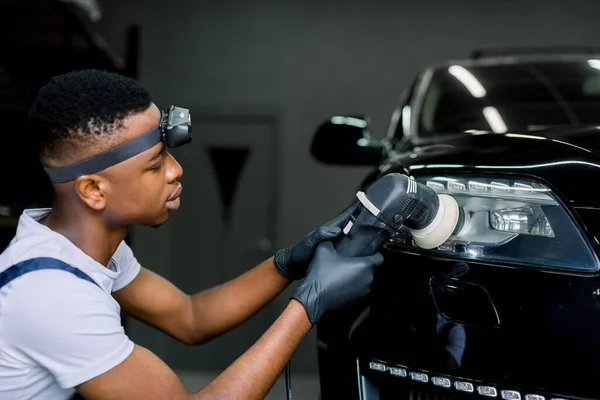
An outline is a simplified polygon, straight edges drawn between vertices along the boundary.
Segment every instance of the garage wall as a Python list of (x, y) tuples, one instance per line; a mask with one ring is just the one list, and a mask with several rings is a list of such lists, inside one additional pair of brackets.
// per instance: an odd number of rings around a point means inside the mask
[[(364, 168), (337, 168), (318, 165), (307, 152), (315, 127), (333, 114), (365, 114), (371, 116), (374, 135), (381, 136), (386, 128), (390, 114), (403, 89), (420, 69), (429, 63), (449, 58), (466, 56), (474, 47), (486, 45), (594, 45), (600, 36), (600, 25), (597, 20), (600, 4), (589, 1), (568, 2), (463, 0), (447, 1), (326, 1), (306, 0), (301, 3), (259, 0), (234, 1), (174, 0), (168, 2), (123, 0), (104, 0), (104, 17), (98, 27), (113, 49), (123, 54), (125, 30), (130, 23), (140, 24), (142, 29), (140, 80), (153, 91), (161, 105), (175, 104), (192, 107), (276, 115), (278, 120), (279, 152), (277, 194), (276, 247), (287, 245), (334, 214), (354, 196), (355, 186), (369, 170)], [(175, 265), (169, 265), (169, 255), (161, 250), (161, 235), (146, 229), (135, 231), (134, 247), (141, 262), (168, 277)], [(316, 371), (314, 332), (294, 357), (294, 371)], [(163, 335), (134, 324), (131, 331), (133, 337), (161, 355), (166, 349)]]

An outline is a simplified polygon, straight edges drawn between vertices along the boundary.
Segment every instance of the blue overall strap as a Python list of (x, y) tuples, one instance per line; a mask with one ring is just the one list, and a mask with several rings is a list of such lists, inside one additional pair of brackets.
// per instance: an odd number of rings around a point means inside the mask
[(41, 257), (39, 258), (35, 258), (23, 261), (12, 266), (0, 273), (0, 288), (17, 278), (29, 272), (40, 270), (62, 270), (71, 273), (80, 278), (88, 281), (98, 286), (98, 285), (91, 277), (80, 270), (71, 266), (68, 264), (56, 259), (48, 257)]

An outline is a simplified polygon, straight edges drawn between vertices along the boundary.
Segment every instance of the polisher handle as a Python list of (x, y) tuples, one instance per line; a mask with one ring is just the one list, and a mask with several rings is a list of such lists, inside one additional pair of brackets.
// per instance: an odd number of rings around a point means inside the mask
[(334, 246), (341, 255), (348, 256), (367, 256), (375, 254), (380, 248), (383, 243), (391, 237), (393, 233), (390, 228), (377, 218), (359, 202), (356, 207), (357, 207), (350, 220), (351, 226), (349, 229), (345, 229), (343, 234), (333, 241)]

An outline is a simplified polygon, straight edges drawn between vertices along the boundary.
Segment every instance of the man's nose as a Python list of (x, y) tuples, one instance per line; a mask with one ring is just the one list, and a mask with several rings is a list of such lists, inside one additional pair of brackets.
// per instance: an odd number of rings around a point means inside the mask
[(181, 166), (169, 152), (167, 160), (168, 164), (167, 173), (167, 178), (168, 182), (172, 182), (180, 178), (183, 174), (183, 170)]

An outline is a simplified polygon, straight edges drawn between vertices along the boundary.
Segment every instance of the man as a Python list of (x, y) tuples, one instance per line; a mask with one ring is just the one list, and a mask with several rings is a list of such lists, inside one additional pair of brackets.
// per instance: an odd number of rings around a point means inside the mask
[[(31, 209), (22, 213), (15, 238), (0, 257), (0, 399), (65, 399), (77, 394), (89, 399), (263, 399), (306, 334), (329, 311), (338, 309), (368, 294), (375, 266), (383, 262), (381, 254), (360, 258), (348, 258), (337, 254), (331, 242), (348, 219), (351, 209), (232, 281), (190, 296), (183, 293), (163, 278), (140, 266), (124, 239), (131, 225), (161, 226), (180, 205), (182, 168), (167, 151), (167, 145), (186, 140), (186, 110), (174, 108), (162, 115), (147, 90), (132, 79), (101, 71), (87, 70), (56, 76), (40, 90), (30, 113), (33, 136), (39, 144), (41, 161), (53, 183), (55, 195), (51, 209)], [(190, 394), (170, 368), (148, 350), (133, 344), (123, 331), (120, 320), (121, 310), (187, 344), (202, 344), (247, 320), (286, 288), (292, 281), (304, 278), (283, 313), (251, 348), (197, 394)]]

